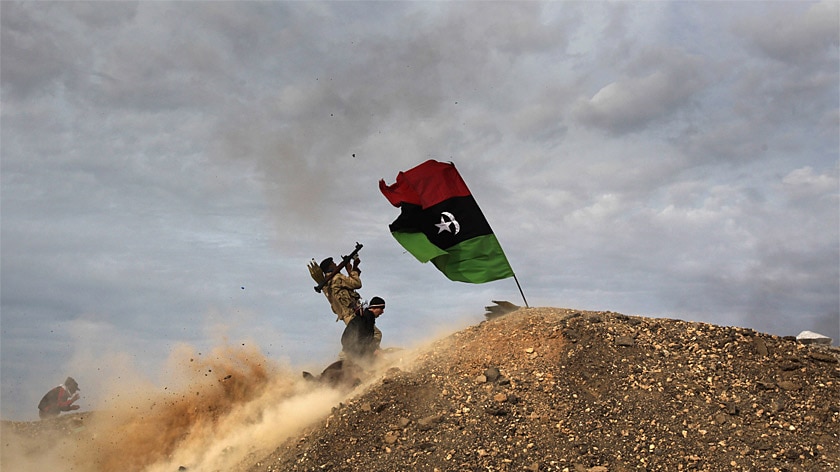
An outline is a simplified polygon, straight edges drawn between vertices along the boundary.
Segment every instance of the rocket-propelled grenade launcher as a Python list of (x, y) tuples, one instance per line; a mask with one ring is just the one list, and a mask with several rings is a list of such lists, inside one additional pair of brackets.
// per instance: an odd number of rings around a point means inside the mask
[(316, 292), (320, 293), (325, 285), (338, 273), (342, 270), (346, 268), (350, 262), (357, 256), (358, 252), (362, 249), (363, 245), (357, 242), (355, 248), (349, 255), (342, 256), (342, 262), (337, 266), (336, 270), (329, 274), (329, 276), (325, 277), (323, 281), (313, 288)]

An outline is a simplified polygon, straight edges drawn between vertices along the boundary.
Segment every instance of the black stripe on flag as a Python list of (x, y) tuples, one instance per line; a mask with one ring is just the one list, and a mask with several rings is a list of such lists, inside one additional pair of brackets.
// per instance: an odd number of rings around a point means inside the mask
[(492, 229), (472, 196), (453, 197), (424, 210), (418, 205), (404, 203), (400, 205), (401, 213), (397, 219), (389, 225), (391, 232), (423, 232), (433, 244), (445, 250), (450, 247), (472, 238), (483, 235), (492, 234)]

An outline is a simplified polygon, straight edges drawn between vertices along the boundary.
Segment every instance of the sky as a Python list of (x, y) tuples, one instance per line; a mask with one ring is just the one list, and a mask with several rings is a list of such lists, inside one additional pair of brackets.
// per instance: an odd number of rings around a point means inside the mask
[[(558, 307), (705, 322), (785, 336), (809, 330), (840, 340), (840, 31), (840, 3), (823, 2), (1, 2), (0, 9), (0, 418), (32, 421), (42, 394), (72, 374), (82, 388), (81, 408), (96, 409), (108, 383), (141, 376), (155, 386), (171, 353), (189, 345), (200, 353), (221, 345), (248, 346), (280, 364), (315, 370), (336, 359), (342, 328), (308, 274), (307, 262), (348, 254), (359, 241), (364, 298), (384, 297), (388, 307), (378, 322), (385, 346), (408, 347), (483, 321), (484, 307), (499, 299), (534, 307)], [(430, 264), (420, 264), (393, 239), (387, 226), (400, 214), (380, 193), (377, 184), (430, 159), (454, 163), (487, 217), (517, 277), (478, 285), (449, 281)]]

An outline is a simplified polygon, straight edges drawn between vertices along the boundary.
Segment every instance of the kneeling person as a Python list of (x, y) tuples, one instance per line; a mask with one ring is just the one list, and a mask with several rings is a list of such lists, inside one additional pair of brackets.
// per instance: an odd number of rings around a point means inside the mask
[(80, 389), (75, 379), (68, 376), (64, 383), (57, 386), (49, 391), (43, 396), (38, 405), (40, 419), (55, 418), (62, 412), (70, 411), (80, 409), (79, 405), (72, 404), (80, 398), (79, 392)]
[(350, 360), (359, 361), (370, 361), (379, 347), (381, 336), (381, 332), (375, 327), (375, 320), (385, 311), (385, 301), (379, 297), (373, 297), (367, 307), (363, 310), (361, 314), (353, 317), (347, 325), (342, 335), (341, 341), (343, 350)]

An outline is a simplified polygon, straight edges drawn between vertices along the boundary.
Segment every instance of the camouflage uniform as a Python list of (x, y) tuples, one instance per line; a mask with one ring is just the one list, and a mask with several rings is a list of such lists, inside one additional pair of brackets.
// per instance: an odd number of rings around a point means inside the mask
[[(345, 275), (340, 272), (336, 273), (323, 289), (323, 291), (330, 304), (332, 310), (337, 316), (337, 321), (341, 320), (347, 325), (355, 317), (360, 306), (361, 297), (356, 290), (362, 287), (362, 283), (360, 277), (360, 271), (356, 270), (351, 270), (349, 276)], [(382, 338), (382, 334), (378, 327), (374, 327), (374, 339), (378, 348)]]
[(324, 288), (324, 291), (330, 303), (332, 311), (337, 315), (337, 321), (340, 319), (344, 321), (345, 325), (353, 318), (360, 303), (360, 295), (355, 291), (362, 287), (359, 270), (351, 270), (349, 277), (337, 272)]

